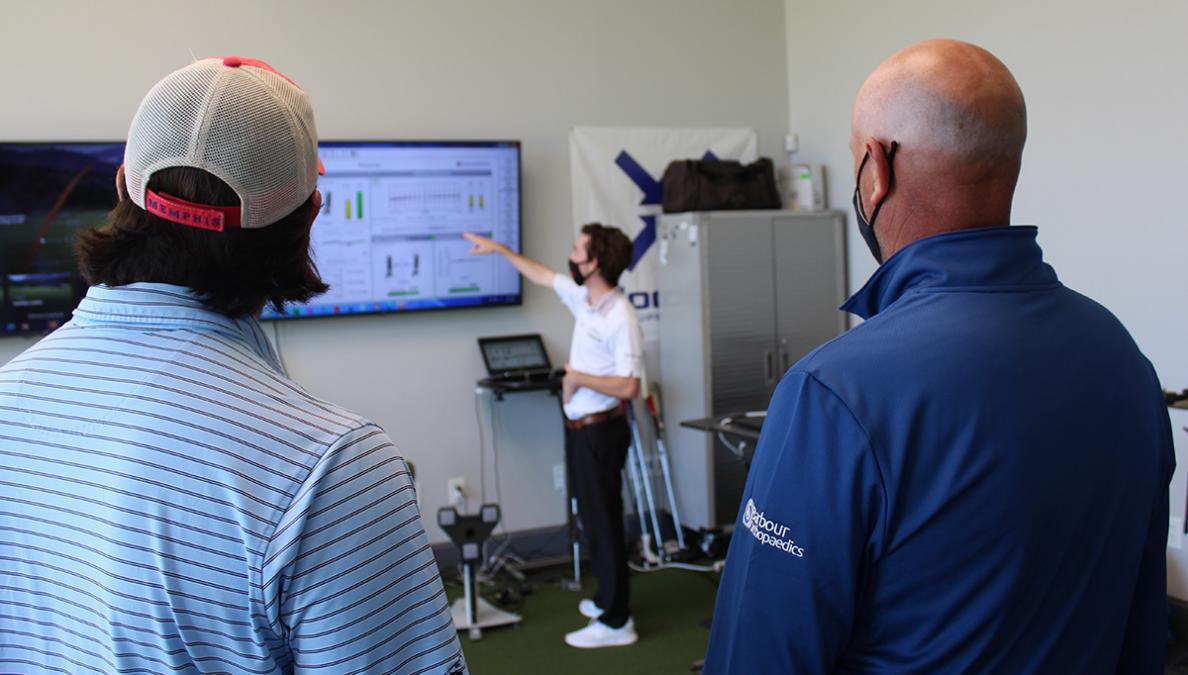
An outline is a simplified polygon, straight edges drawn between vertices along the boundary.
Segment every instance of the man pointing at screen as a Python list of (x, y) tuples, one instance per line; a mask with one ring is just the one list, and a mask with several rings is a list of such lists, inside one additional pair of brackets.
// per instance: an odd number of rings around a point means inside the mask
[(623, 412), (623, 402), (637, 397), (643, 372), (642, 334), (634, 309), (617, 283), (632, 257), (632, 242), (618, 229), (597, 224), (584, 225), (568, 259), (569, 275), (561, 274), (490, 239), (472, 234), (463, 235), (474, 244), (472, 254), (502, 254), (528, 281), (552, 288), (574, 315), (576, 321), (562, 391), (566, 421), (566, 456), (582, 523), (589, 540), (591, 566), (599, 587), (594, 597), (580, 602), (579, 611), (591, 620), (587, 627), (566, 635), (566, 642), (574, 647), (591, 648), (629, 645), (638, 640), (629, 611), (628, 575), (621, 492), (621, 475), (630, 441), (630, 431)]

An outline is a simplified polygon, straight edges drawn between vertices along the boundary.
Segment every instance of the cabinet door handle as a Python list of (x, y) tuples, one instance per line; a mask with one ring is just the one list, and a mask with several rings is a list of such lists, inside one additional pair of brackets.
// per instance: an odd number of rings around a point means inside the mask
[(770, 386), (774, 381), (774, 356), (773, 351), (769, 349), (764, 352), (765, 357), (766, 377), (766, 381)]

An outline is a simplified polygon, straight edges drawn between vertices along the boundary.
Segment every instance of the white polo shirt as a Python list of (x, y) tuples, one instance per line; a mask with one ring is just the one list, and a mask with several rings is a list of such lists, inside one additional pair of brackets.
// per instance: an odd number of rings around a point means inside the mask
[[(633, 307), (621, 289), (614, 289), (593, 306), (588, 303), (588, 288), (577, 284), (568, 276), (556, 274), (553, 283), (553, 289), (574, 315), (576, 321), (570, 350), (569, 363), (575, 370), (599, 376), (644, 377), (643, 344), (641, 328)], [(566, 416), (573, 420), (619, 406), (620, 399), (581, 386), (564, 406)]]

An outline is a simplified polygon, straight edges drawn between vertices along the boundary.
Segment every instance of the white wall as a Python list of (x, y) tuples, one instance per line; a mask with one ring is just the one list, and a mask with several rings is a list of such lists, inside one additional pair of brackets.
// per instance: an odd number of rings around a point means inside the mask
[[(572, 239), (567, 136), (570, 126), (744, 126), (759, 129), (762, 155), (778, 153), (788, 118), (783, 11), (781, 0), (673, 0), (584, 2), (548, 0), (401, 2), (79, 2), (7, 2), (0, 7), (0, 137), (10, 140), (122, 139), (141, 96), (155, 81), (191, 58), (232, 53), (265, 58), (300, 84), (312, 97), (323, 139), (442, 138), (519, 138), (524, 144), (524, 242), (529, 255), (562, 267)], [(412, 315), (347, 318), (283, 324), (280, 329), (282, 352), (294, 377), (312, 391), (369, 416), (384, 426), (418, 470), (423, 509), (430, 515), (443, 504), (447, 477), (465, 475), (469, 487), (479, 485), (479, 437), (473, 383), (483, 372), (474, 338), (481, 335), (540, 331), (554, 360), (564, 363), (572, 321), (548, 291), (528, 289), (523, 307)], [(555, 402), (542, 394), (500, 403), (500, 464), (505, 524), (512, 531), (562, 522), (562, 500), (552, 488), (552, 466), (563, 457)], [(0, 339), (0, 364), (30, 345), (30, 339)], [(432, 541), (444, 539), (435, 525), (428, 525)]]
[[(973, 42), (993, 51), (1014, 73), (1027, 99), (1029, 134), (1013, 215), (1015, 224), (1038, 224), (1046, 258), (1067, 285), (1103, 303), (1119, 317), (1154, 364), (1166, 389), (1188, 388), (1188, 229), (1183, 202), (1188, 192), (1188, 45), (1182, 34), (1188, 23), (1188, 4), (1177, 0), (1142, 0), (1125, 4), (1080, 2), (1073, 0), (1001, 0), (993, 4), (950, 0), (874, 3), (863, 0), (786, 0), (785, 9), (789, 70), (790, 128), (799, 134), (803, 150), (797, 159), (827, 166), (830, 206), (849, 209), (854, 172), (848, 148), (850, 113), (854, 97), (868, 73), (890, 54), (918, 40), (946, 36)], [(1171, 496), (1172, 515), (1183, 515), (1188, 458), (1185, 414), (1177, 413), (1174, 432), (1180, 451)], [(850, 287), (860, 288), (875, 266), (850, 217)], [(1188, 550), (1169, 550), (1169, 591), (1188, 600)], [(1071, 396), (1094, 396), (1105, 392), (1069, 391)]]

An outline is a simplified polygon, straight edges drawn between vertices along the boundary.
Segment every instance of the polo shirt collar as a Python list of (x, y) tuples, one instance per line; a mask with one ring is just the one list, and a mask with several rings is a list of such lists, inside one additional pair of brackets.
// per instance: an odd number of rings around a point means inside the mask
[(616, 298), (624, 293), (622, 287), (616, 287), (606, 294), (596, 304), (590, 304), (589, 299), (589, 292), (587, 288), (587, 301), (584, 305), (589, 312), (602, 314)]
[(86, 295), (74, 312), (71, 325), (82, 327), (131, 327), (148, 330), (189, 329), (200, 332), (214, 332), (228, 337), (243, 344), (280, 372), (284, 371), (258, 320), (251, 316), (232, 318), (208, 308), (202, 302), (198, 293), (186, 287), (168, 284), (141, 282), (120, 286), (99, 285), (90, 287)]
[(1042, 251), (1036, 240), (1038, 229), (1033, 226), (1001, 226), (949, 232), (920, 239), (906, 246), (881, 265), (862, 288), (841, 305), (841, 309), (867, 319), (888, 308), (906, 295), (920, 292), (974, 288), (981, 290), (1022, 290), (1060, 285), (1054, 270), (1043, 261)]

